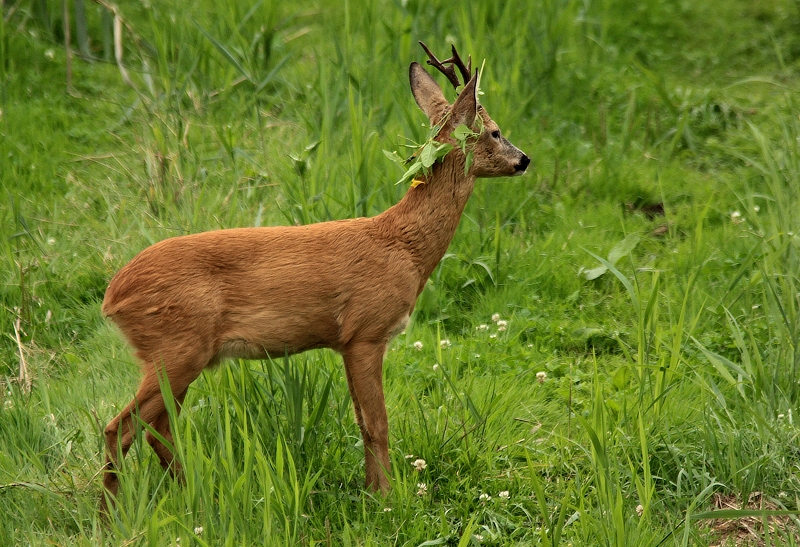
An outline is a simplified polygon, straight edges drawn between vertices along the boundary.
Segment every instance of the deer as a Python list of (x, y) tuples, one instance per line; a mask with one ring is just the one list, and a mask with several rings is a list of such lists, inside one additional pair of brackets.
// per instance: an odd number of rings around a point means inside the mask
[(108, 285), (100, 311), (120, 329), (142, 367), (142, 379), (133, 399), (104, 429), (106, 458), (103, 473), (102, 509), (115, 502), (119, 487), (118, 464), (132, 446), (139, 424), (148, 424), (146, 438), (165, 470), (178, 477), (183, 473), (170, 448), (174, 440), (162, 389), (170, 389), (178, 413), (191, 383), (205, 370), (226, 359), (268, 359), (325, 347), (341, 354), (356, 421), (363, 439), (366, 491), (386, 493), (390, 490), (389, 428), (383, 388), (383, 364), (389, 342), (405, 329), (419, 295), (449, 246), (477, 178), (523, 175), (531, 159), (508, 141), (477, 99), (478, 70), (472, 73), (470, 57), (466, 66), (452, 45), (452, 57), (440, 62), (421, 41), (430, 65), (445, 75), (457, 91), (461, 84), (454, 68), (458, 69), (465, 84), (451, 105), (434, 78), (416, 61), (409, 68), (411, 94), (435, 130), (435, 142), (457, 144), (453, 131), (462, 124), (473, 131), (469, 144), (471, 163), (465, 148), (456, 146), (420, 175), (401, 200), (377, 216), (323, 222), (305, 225), (223, 229), (169, 238), (146, 248), (117, 272)]

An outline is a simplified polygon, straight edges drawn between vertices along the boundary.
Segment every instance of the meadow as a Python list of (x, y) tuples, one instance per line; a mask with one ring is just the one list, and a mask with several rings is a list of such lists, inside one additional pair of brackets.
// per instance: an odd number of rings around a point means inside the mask
[[(0, 34), (0, 545), (577, 546), (800, 545), (800, 4), (787, 0), (596, 0), (453, 2), (441, 0), (120, 2), (116, 20), (99, 2), (67, 1), (71, 49), (66, 55), (62, 2), (3, 2)], [(428, 130), (408, 87), (408, 65), (425, 59), (419, 40), (444, 57), (452, 42), (481, 69), (481, 102), (510, 140), (532, 158), (523, 177), (478, 181), (452, 245), (419, 299), (411, 324), (391, 345), (384, 365), (394, 489), (385, 497), (363, 491), (363, 450), (339, 356), (325, 349), (274, 361), (232, 361), (202, 373), (174, 421), (175, 449), (187, 473), (183, 485), (167, 476), (142, 437), (122, 467), (118, 507), (105, 519), (98, 513), (105, 424), (133, 397), (140, 369), (118, 332), (99, 313), (110, 276), (143, 248), (167, 237), (219, 228), (305, 223), (378, 214), (399, 200), (407, 189), (385, 151), (411, 154)]]

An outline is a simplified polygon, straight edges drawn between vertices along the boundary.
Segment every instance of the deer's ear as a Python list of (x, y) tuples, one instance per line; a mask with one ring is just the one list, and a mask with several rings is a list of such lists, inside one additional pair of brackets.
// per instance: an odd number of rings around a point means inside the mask
[(442, 90), (436, 82), (424, 68), (418, 62), (413, 62), (410, 67), (409, 74), (411, 90), (416, 101), (419, 106), (433, 124), (437, 123), (441, 118), (449, 105), (443, 94)]
[(457, 126), (463, 124), (471, 128), (475, 121), (478, 103), (477, 96), (477, 71), (475, 74), (465, 86), (459, 95), (453, 106), (451, 115), (452, 125)]

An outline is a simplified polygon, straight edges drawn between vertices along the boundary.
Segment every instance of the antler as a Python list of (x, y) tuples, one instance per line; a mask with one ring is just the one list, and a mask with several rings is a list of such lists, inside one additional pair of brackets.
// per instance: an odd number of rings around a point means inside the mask
[[(458, 54), (455, 46), (452, 44), (452, 57), (443, 61), (439, 61), (424, 43), (420, 41), (419, 43), (429, 57), (427, 64), (431, 65), (444, 74), (456, 89), (461, 85), (455, 72), (454, 65), (458, 68), (460, 72), (465, 84), (471, 79), (471, 56), (468, 56), (468, 63), (466, 67)], [(448, 63), (450, 66), (443, 66)]]

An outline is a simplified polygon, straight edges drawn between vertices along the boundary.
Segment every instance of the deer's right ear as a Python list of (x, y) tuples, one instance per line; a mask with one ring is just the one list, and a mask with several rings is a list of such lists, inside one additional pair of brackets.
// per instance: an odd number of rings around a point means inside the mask
[(409, 73), (411, 90), (417, 103), (421, 109), (428, 117), (432, 124), (437, 123), (441, 118), (449, 105), (443, 94), (442, 90), (436, 82), (424, 68), (418, 62), (413, 62), (410, 67)]
[(471, 129), (476, 119), (478, 102), (477, 95), (477, 86), (478, 72), (467, 82), (454, 103), (451, 114), (452, 114), (451, 121), (455, 126), (464, 124)]

